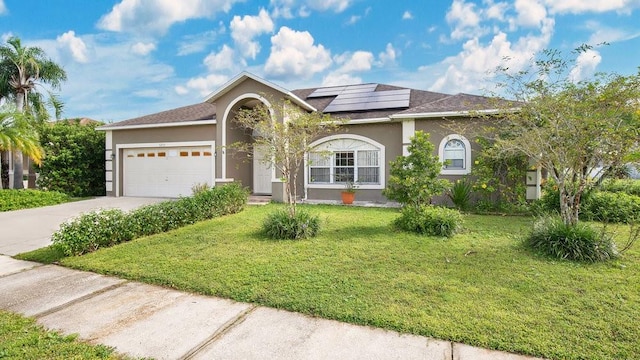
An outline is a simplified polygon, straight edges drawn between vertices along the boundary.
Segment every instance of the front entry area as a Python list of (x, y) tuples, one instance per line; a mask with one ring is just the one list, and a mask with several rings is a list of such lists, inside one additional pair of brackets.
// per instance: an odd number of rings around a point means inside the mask
[(272, 169), (270, 164), (264, 161), (265, 155), (264, 147), (258, 146), (254, 146), (253, 153), (253, 193), (259, 195), (272, 195)]
[(214, 173), (214, 165), (213, 146), (182, 146), (178, 147), (156, 147), (127, 149), (123, 149), (123, 196), (140, 197), (162, 197), (173, 198), (192, 195), (192, 186), (199, 184), (213, 185)]

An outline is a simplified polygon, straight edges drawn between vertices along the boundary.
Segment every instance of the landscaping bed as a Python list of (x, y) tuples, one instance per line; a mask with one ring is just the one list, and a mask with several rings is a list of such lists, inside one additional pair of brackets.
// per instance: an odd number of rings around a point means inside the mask
[[(61, 259), (63, 265), (194, 292), (264, 305), (352, 323), (368, 325), (488, 348), (556, 359), (614, 359), (633, 358), (640, 347), (640, 304), (640, 252), (636, 246), (618, 260), (596, 265), (554, 260), (530, 254), (518, 241), (531, 226), (534, 218), (466, 215), (464, 231), (449, 239), (397, 232), (391, 225), (399, 210), (332, 206), (302, 206), (306, 210), (321, 217), (322, 223), (321, 235), (311, 240), (295, 241), (272, 241), (259, 232), (262, 219), (280, 205), (271, 205), (250, 207), (243, 212), (199, 223), (166, 233), (143, 238), (82, 256)], [(624, 241), (625, 227), (620, 226), (619, 240)]]
[(32, 208), (54, 205), (68, 202), (74, 200), (74, 198), (60, 192), (54, 191), (45, 191), (30, 189), (23, 189), (19, 190), (9, 189), (0, 189), (0, 212)]

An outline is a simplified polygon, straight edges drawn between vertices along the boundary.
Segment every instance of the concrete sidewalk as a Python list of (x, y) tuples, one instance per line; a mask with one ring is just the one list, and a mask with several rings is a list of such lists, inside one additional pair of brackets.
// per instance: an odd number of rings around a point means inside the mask
[(158, 359), (403, 359), (442, 360), (522, 360), (534, 358), (477, 348), (461, 344), (311, 317), (300, 314), (210, 297), (196, 295), (52, 265), (43, 265), (0, 256), (0, 309), (35, 317), (40, 324), (67, 334), (78, 333), (82, 339), (115, 347), (116, 351), (138, 357), (152, 357)]

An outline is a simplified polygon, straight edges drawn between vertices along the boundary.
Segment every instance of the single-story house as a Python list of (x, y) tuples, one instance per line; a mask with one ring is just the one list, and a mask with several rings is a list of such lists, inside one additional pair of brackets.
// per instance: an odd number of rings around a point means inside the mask
[(316, 140), (313, 144), (332, 156), (309, 161), (299, 175), (302, 199), (338, 200), (346, 178), (359, 184), (358, 200), (386, 202), (382, 192), (389, 177), (389, 162), (406, 153), (413, 132), (420, 130), (430, 133), (440, 160), (447, 163), (442, 170), (442, 177), (454, 179), (472, 172), (475, 143), (464, 135), (456, 132), (449, 126), (454, 119), (469, 124), (481, 124), (478, 113), (496, 113), (487, 97), (465, 94), (452, 95), (376, 83), (289, 90), (244, 71), (212, 93), (200, 103), (110, 124), (97, 128), (106, 132), (106, 191), (109, 196), (172, 197), (189, 196), (195, 184), (217, 185), (239, 181), (255, 194), (270, 195), (275, 201), (284, 199), (282, 182), (272, 167), (261, 161), (238, 158), (227, 146), (238, 141), (253, 141), (244, 129), (234, 126), (234, 113), (240, 108), (252, 107), (260, 102), (270, 107), (270, 101), (287, 100), (306, 111), (317, 111), (348, 119), (341, 131)]

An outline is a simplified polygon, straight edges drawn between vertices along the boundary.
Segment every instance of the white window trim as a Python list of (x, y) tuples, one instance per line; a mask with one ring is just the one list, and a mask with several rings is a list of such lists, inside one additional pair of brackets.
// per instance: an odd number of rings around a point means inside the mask
[[(343, 139), (349, 139), (361, 141), (373, 146), (379, 150), (379, 154), (380, 184), (357, 184), (357, 189), (367, 190), (372, 189), (379, 190), (385, 188), (386, 181), (385, 177), (386, 167), (386, 161), (385, 146), (373, 140), (363, 136), (350, 134), (342, 134), (338, 135), (333, 135), (319, 139), (310, 144), (311, 149), (327, 142)], [(309, 183), (309, 172), (308, 155), (306, 153), (304, 165), (304, 182), (306, 188), (315, 189), (345, 189), (345, 184), (327, 184)], [(334, 152), (343, 150), (341, 149), (335, 149)]]
[(444, 163), (444, 149), (446, 144), (451, 140), (458, 140), (462, 141), (465, 147), (465, 165), (466, 165), (464, 169), (448, 169), (443, 166), (441, 171), (441, 175), (466, 175), (471, 173), (472, 162), (471, 155), (471, 145), (467, 138), (461, 135), (457, 134), (451, 134), (444, 137), (440, 143), (439, 148), (439, 161)]

